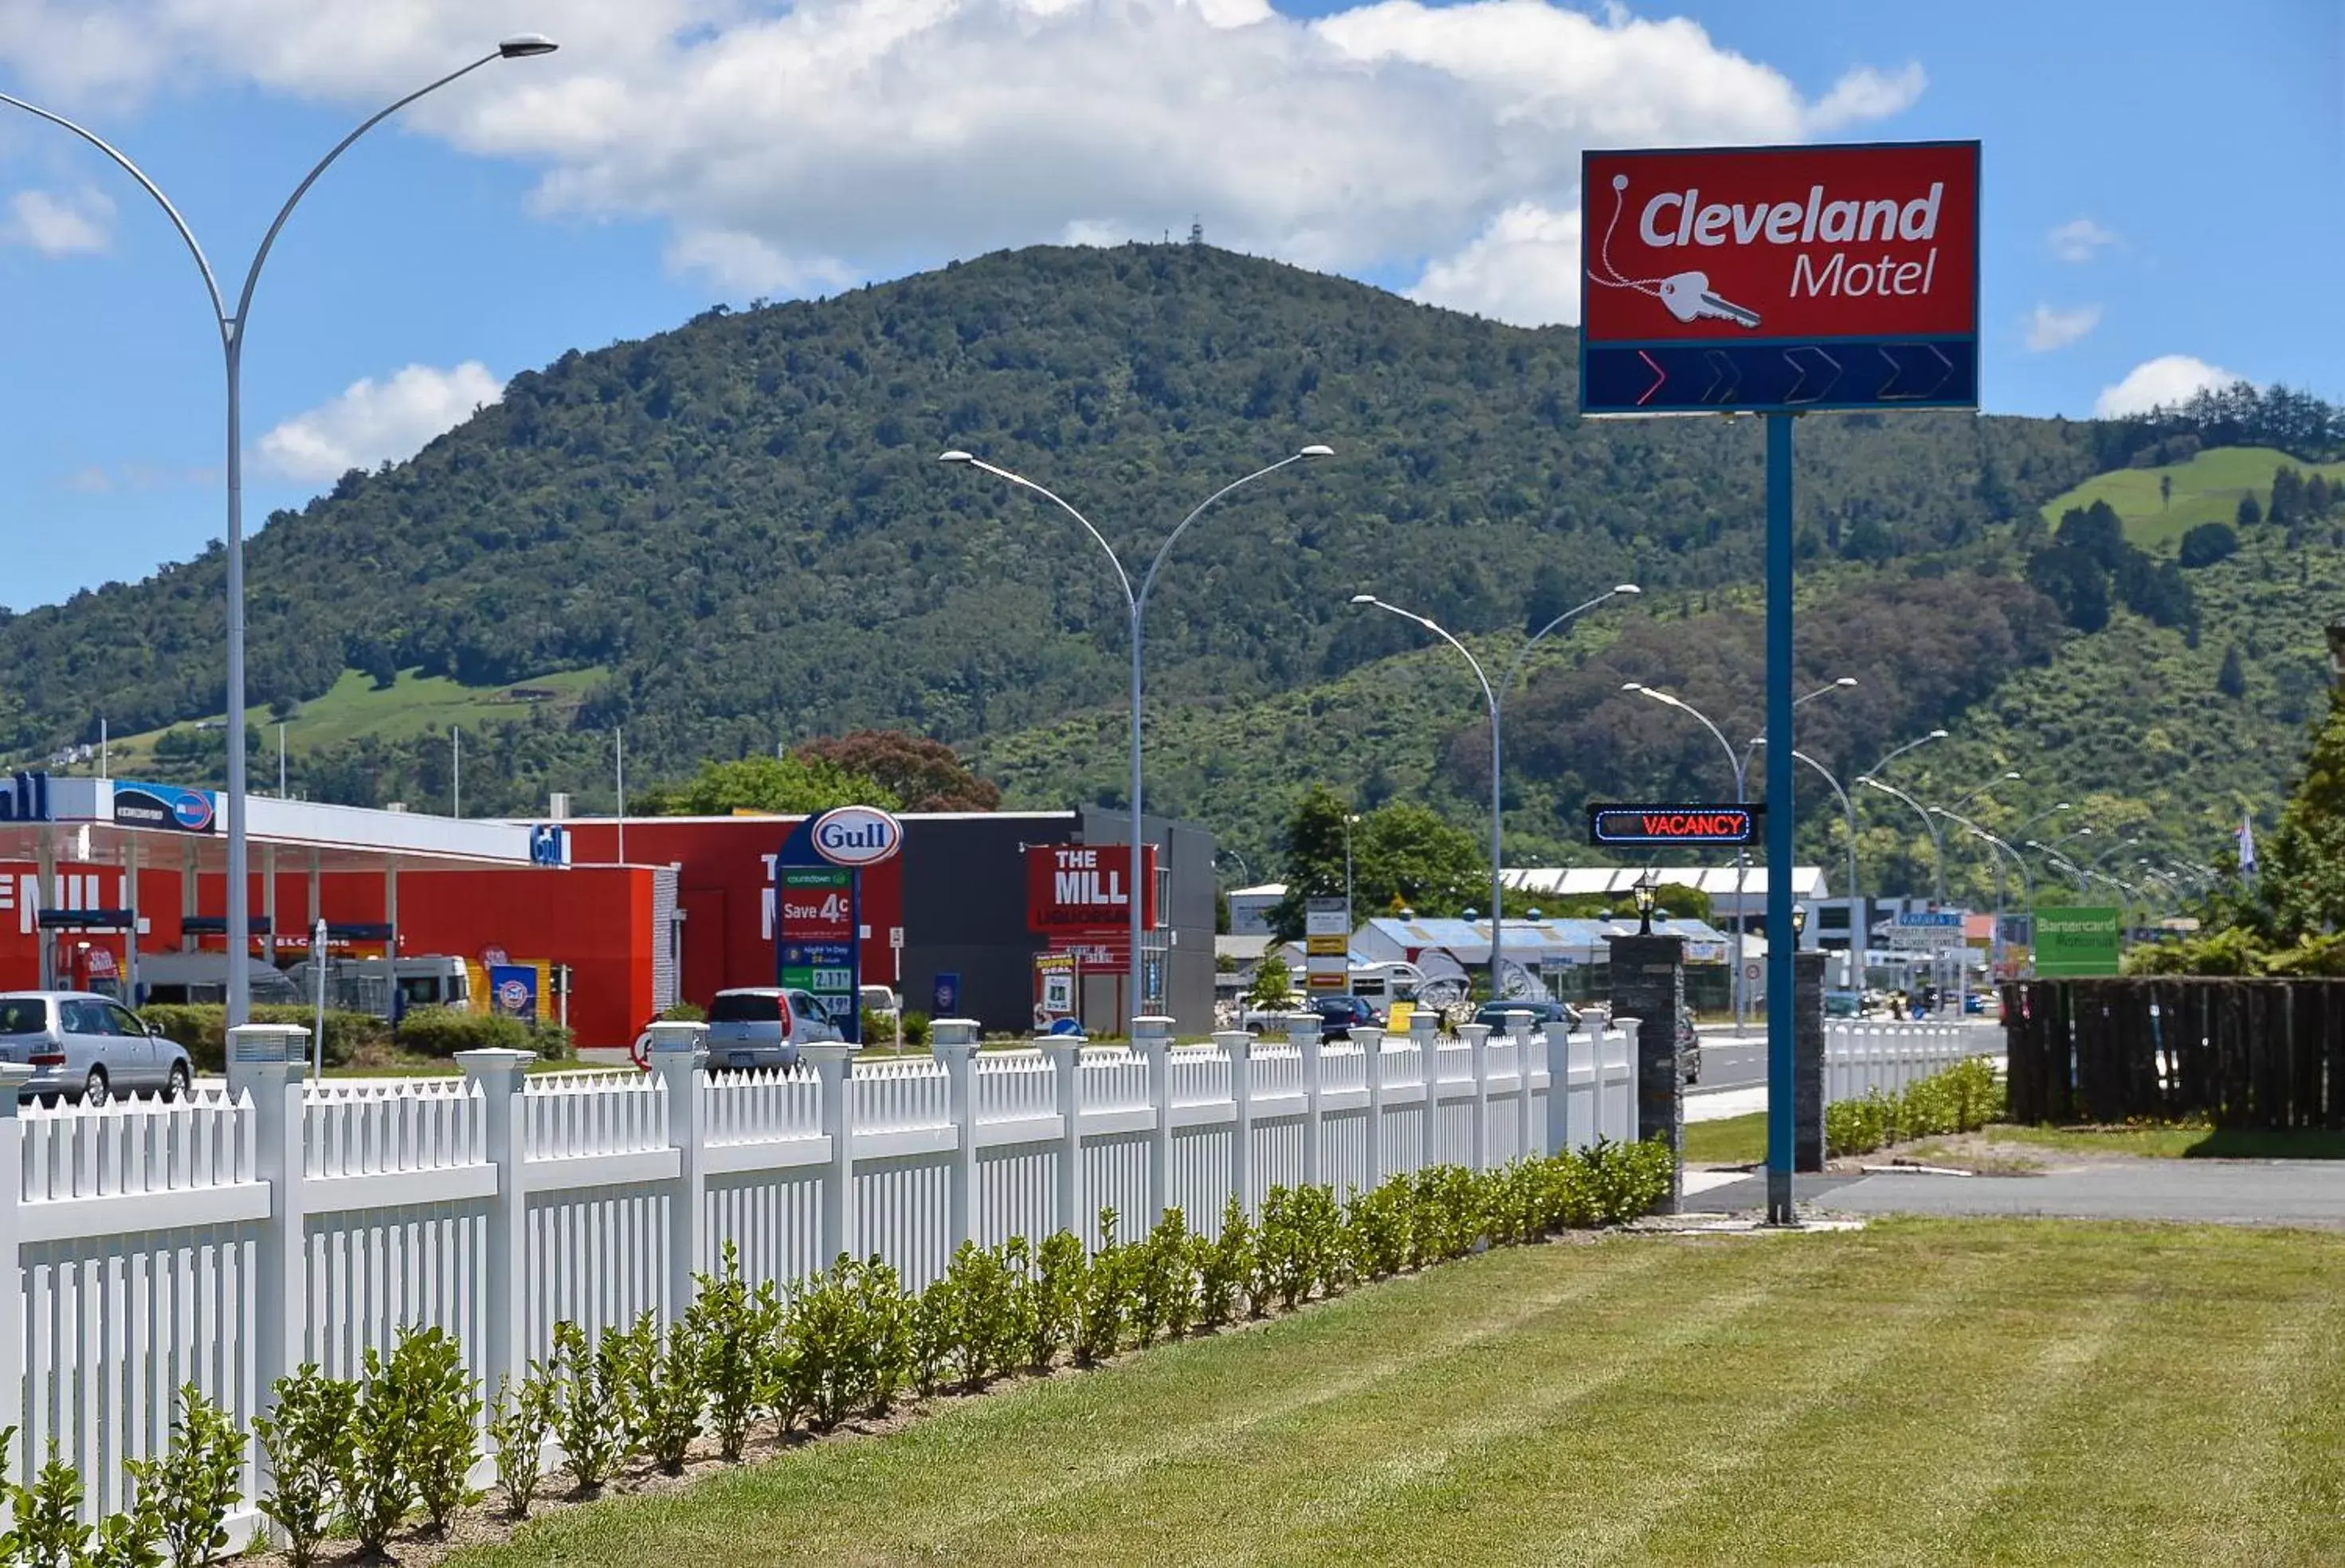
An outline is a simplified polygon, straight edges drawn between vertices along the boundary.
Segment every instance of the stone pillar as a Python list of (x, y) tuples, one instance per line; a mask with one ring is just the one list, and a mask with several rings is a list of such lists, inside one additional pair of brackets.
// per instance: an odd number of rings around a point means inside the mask
[[(1683, 936), (1655, 935), (1609, 937), (1612, 1016), (1617, 1018), (1634, 1017), (1641, 1022), (1637, 1037), (1637, 1138), (1640, 1141), (1657, 1135), (1666, 1137), (1680, 1173), (1682, 1165), (1683, 1081), (1677, 1044), (1681, 1020), (1690, 1023), (1683, 987)], [(1674, 1174), (1665, 1212), (1676, 1212), (1682, 1194), (1681, 1175)]]
[(1828, 955), (1822, 952), (1802, 952), (1794, 955), (1793, 1096), (1793, 1171), (1818, 1172), (1824, 1168), (1823, 1075), (1825, 1030), (1823, 1007), (1824, 978)]

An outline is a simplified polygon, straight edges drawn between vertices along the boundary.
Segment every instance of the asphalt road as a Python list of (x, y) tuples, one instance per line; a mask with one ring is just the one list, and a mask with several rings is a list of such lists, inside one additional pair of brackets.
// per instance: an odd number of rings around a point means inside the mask
[(1766, 1081), (1766, 1047), (1763, 1039), (1748, 1035), (1721, 1037), (1703, 1033), (1701, 1037), (1700, 1081), (1690, 1091), (1695, 1094), (1763, 1085)]
[[(2345, 1227), (2345, 1162), (2144, 1159), (2108, 1162), (2028, 1176), (1819, 1175), (1794, 1178), (1794, 1200), (1834, 1214), (2106, 1219)], [(1764, 1178), (1755, 1177), (1698, 1193), (1685, 1200), (1689, 1212), (1733, 1213), (1765, 1209)]]

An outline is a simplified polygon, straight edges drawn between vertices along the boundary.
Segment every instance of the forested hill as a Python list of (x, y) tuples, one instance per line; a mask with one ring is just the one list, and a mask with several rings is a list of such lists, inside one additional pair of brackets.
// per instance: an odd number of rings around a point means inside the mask
[[(1201, 246), (1008, 252), (827, 300), (706, 314), (658, 338), (565, 355), (406, 464), (346, 479), (299, 513), (276, 513), (249, 547), (252, 699), (287, 712), (327, 691), (345, 671), (424, 671), (478, 685), (595, 670), (583, 700), (502, 749), (466, 758), (468, 800), (520, 810), (540, 787), (596, 777), (614, 723), (645, 774), (865, 723), (909, 726), (964, 745), (1119, 700), (1124, 679), (1121, 597), (1095, 549), (1063, 514), (985, 475), (935, 460), (959, 446), (1061, 490), (1128, 553), (1152, 547), (1190, 506), (1224, 482), (1313, 441), (1336, 451), (1244, 491), (1186, 536), (1158, 587), (1149, 619), (1151, 691), (1167, 697), (1251, 697), (1314, 684), (1411, 645), (1406, 626), (1350, 610), (1352, 593), (1374, 588), (1470, 632), (1503, 628), (1625, 579), (1677, 602), (1756, 577), (1761, 524), (1756, 421), (1578, 422), (1575, 332), (1520, 329), (1414, 304), (1377, 289)], [(1807, 569), (1929, 565), (2123, 457), (2127, 433), (2110, 425), (1915, 414), (1803, 421), (1797, 506)], [(0, 623), (0, 746), (15, 756), (94, 736), (102, 713), (117, 735), (218, 712), (222, 561), (218, 550), (137, 585), (111, 585)], [(312, 788), (365, 798), (393, 758), (346, 749)]]

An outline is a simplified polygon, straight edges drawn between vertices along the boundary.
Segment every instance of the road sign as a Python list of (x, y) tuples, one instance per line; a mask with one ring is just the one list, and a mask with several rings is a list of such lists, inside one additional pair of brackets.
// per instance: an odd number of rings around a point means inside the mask
[(1583, 154), (1582, 412), (1593, 414), (1977, 406), (1979, 144), (1951, 142), (1792, 147), (1591, 151)]
[(1904, 950), (1958, 950), (1965, 945), (1964, 918), (1960, 913), (1924, 913), (1901, 914), (1891, 926), (1888, 935), (1891, 948)]
[(1589, 809), (1590, 844), (1601, 845), (1738, 845), (1749, 842), (1753, 835), (1758, 806), (1695, 804), (1644, 805), (1591, 804)]
[(904, 928), (900, 926), (890, 927), (890, 948), (899, 953), (905, 946), (905, 936)]
[(2033, 912), (2035, 967), (2037, 976), (2044, 977), (2108, 976), (2118, 973), (2120, 955), (2120, 912), (2115, 908), (2040, 907)]

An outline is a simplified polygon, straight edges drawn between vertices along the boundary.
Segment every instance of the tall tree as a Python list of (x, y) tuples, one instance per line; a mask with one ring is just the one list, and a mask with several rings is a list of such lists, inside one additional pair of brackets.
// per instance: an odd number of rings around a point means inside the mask
[(696, 776), (683, 784), (653, 788), (642, 797), (640, 810), (658, 815), (719, 815), (750, 812), (803, 814), (849, 804), (873, 805), (888, 810), (902, 809), (899, 798), (876, 781), (821, 758), (757, 756), (704, 764)]
[(2245, 680), (2243, 664), (2237, 645), (2228, 646), (2218, 672), (2217, 683), (2218, 691), (2225, 696), (2237, 700), (2245, 695)]
[(817, 739), (793, 748), (800, 760), (827, 762), (850, 774), (876, 781), (900, 802), (903, 809), (916, 812), (993, 811), (1002, 798), (999, 786), (978, 776), (950, 747), (940, 742), (899, 731), (866, 729), (838, 737)]

